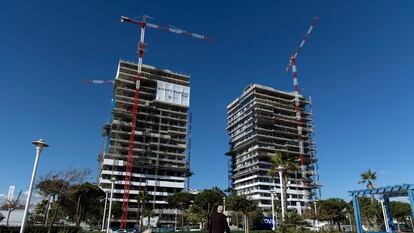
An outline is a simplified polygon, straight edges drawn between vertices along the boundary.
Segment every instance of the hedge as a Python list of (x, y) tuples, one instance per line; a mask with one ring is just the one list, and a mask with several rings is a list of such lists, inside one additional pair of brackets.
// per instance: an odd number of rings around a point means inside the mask
[[(79, 233), (83, 231), (80, 227), (72, 226), (53, 226), (51, 230), (51, 233)], [(36, 226), (30, 225), (25, 227), (24, 233), (47, 233), (48, 231), (48, 226)], [(20, 231), (20, 227), (16, 226), (6, 227), (8, 226), (0, 226), (0, 233), (19, 233)]]

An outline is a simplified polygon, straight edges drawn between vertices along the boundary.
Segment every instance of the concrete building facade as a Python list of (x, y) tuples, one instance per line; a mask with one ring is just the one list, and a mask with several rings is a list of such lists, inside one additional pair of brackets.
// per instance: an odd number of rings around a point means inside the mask
[[(279, 178), (270, 176), (268, 172), (272, 168), (271, 158), (277, 152), (284, 153), (292, 156), (299, 166), (299, 144), (295, 108), (295, 94), (281, 91), (268, 87), (256, 84), (251, 84), (244, 90), (242, 95), (227, 106), (227, 131), (230, 138), (230, 151), (225, 154), (229, 156), (229, 188), (239, 194), (244, 194), (259, 202), (259, 207), (266, 209), (271, 209), (271, 191), (275, 191), (280, 201), (280, 191)], [(311, 204), (318, 194), (319, 182), (315, 144), (313, 138), (313, 132), (312, 115), (310, 111), (311, 102), (300, 95), (300, 106), (302, 110), (303, 133), (305, 165), (303, 171), (288, 172), (287, 195), (288, 209), (295, 210), (301, 215), (305, 209), (310, 209)]]
[[(141, 92), (137, 116), (137, 123), (135, 137), (134, 154), (129, 201), (128, 226), (136, 224), (139, 218), (143, 216), (141, 205), (140, 193), (146, 193), (148, 198), (143, 205), (148, 209), (153, 209), (153, 214), (159, 218), (158, 224), (169, 226), (174, 224), (174, 211), (167, 208), (167, 196), (183, 191), (186, 187), (186, 181), (190, 172), (187, 157), (187, 124), (189, 104), (189, 76), (149, 66), (143, 64), (140, 88)], [(113, 90), (113, 105), (110, 122), (107, 126), (103, 136), (107, 136), (107, 146), (99, 156), (100, 165), (99, 174), (99, 185), (105, 192), (109, 193), (111, 188), (111, 177), (115, 178), (114, 200), (115, 205), (121, 206), (123, 198), (125, 179), (126, 164), (131, 127), (135, 88), (134, 81), (137, 73), (137, 64), (120, 60)], [(120, 222), (120, 216), (114, 215), (113, 223)]]

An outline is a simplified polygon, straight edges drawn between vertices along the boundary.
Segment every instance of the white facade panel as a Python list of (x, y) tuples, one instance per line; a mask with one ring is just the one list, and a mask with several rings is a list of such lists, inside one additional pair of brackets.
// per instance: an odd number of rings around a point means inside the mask
[(170, 103), (187, 107), (189, 107), (190, 93), (190, 87), (180, 85), (166, 82), (162, 81), (157, 81), (157, 85), (156, 100), (161, 102)]

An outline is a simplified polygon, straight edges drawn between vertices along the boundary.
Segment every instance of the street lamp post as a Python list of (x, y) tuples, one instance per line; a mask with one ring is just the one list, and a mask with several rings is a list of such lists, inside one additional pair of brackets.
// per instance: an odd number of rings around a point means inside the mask
[(101, 231), (104, 231), (105, 227), (104, 229), (105, 225), (106, 210), (107, 204), (108, 194), (109, 193), (105, 192), (105, 198), (104, 209), (102, 223)]
[(24, 231), (25, 224), (27, 217), (28, 211), (32, 193), (33, 187), (34, 182), (37, 170), (38, 161), (42, 150), (44, 148), (49, 146), (45, 143), (44, 143), (43, 139), (40, 139), (36, 141), (32, 141), (33, 144), (36, 145), (36, 154), (32, 175), (28, 192), (27, 200), (26, 201), (25, 208), (21, 225), (20, 232), (21, 233), (25, 232)]
[[(314, 210), (316, 217), (318, 213), (317, 212), (317, 201), (315, 200), (313, 204), (314, 204)], [(315, 218), (314, 223), (315, 226), (319, 224), (317, 218), (316, 220)], [(351, 230), (352, 232), (352, 229)]]
[(177, 207), (175, 210), (175, 221), (174, 230), (176, 233), (177, 229)]
[(285, 217), (285, 211), (286, 213), (285, 206), (284, 184), (283, 177), (283, 173), (287, 170), (282, 166), (281, 165), (277, 168), (279, 175), (280, 181), (281, 193), (281, 197), (282, 221), (284, 221)]
[(109, 233), (111, 217), (112, 208), (113, 196), (114, 184), (116, 179), (114, 178), (116, 177), (112, 177), (111, 180), (111, 187), (110, 200), (108, 213), (107, 224), (106, 233)]
[(274, 193), (275, 195), (274, 191), (269, 192), (271, 193), (271, 203), (272, 207), (271, 205), (272, 217), (272, 230), (274, 231), (276, 230), (275, 217), (274, 201)]

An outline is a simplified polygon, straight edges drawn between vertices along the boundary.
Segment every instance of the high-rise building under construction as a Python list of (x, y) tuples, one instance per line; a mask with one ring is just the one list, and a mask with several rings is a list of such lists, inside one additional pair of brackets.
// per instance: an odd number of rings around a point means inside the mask
[[(167, 208), (166, 196), (185, 190), (187, 178), (190, 173), (187, 156), (187, 124), (190, 92), (189, 81), (189, 76), (143, 64), (141, 76), (139, 103), (138, 107), (133, 154), (133, 164), (130, 184), (128, 216), (127, 222), (129, 226), (139, 222), (143, 215), (143, 205), (146, 210), (152, 209), (152, 216), (157, 216), (159, 224), (166, 226), (174, 224), (174, 217), (170, 218), (168, 216), (174, 215), (174, 211)], [(126, 161), (128, 157), (128, 150), (132, 121), (132, 109), (134, 104), (135, 82), (137, 75), (137, 64), (120, 60), (113, 90), (113, 105), (110, 122), (107, 126), (104, 134), (107, 138), (106, 147), (100, 155), (99, 185), (105, 192), (109, 193), (111, 189), (111, 179), (114, 179), (114, 205), (122, 205), (126, 172)], [(111, 221), (115, 223), (121, 221), (118, 213)]]
[[(301, 215), (305, 209), (310, 208), (310, 204), (318, 196), (319, 180), (315, 147), (313, 136), (313, 128), (311, 108), (311, 102), (299, 93), (299, 106), (302, 110), (301, 123), (301, 134), (298, 133), (297, 126), (298, 122), (296, 113), (295, 94), (256, 84), (251, 84), (243, 91), (242, 95), (229, 104), (227, 108), (227, 131), (230, 138), (230, 150), (226, 155), (230, 156), (229, 165), (229, 183), (230, 189), (237, 193), (246, 195), (259, 202), (259, 207), (266, 209), (271, 209), (271, 192), (275, 192), (280, 199), (281, 188), (278, 176), (274, 177), (269, 175), (269, 171), (272, 167), (271, 158), (277, 152), (290, 156), (300, 168), (302, 160), (302, 170), (288, 171), (287, 196), (288, 209), (295, 210)], [(299, 147), (303, 141), (302, 159), (300, 159), (301, 151)], [(302, 142), (299, 144), (299, 137)]]

